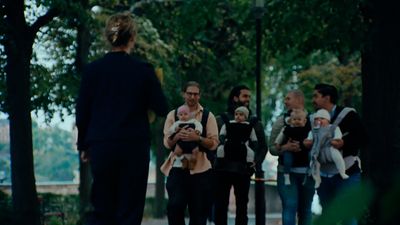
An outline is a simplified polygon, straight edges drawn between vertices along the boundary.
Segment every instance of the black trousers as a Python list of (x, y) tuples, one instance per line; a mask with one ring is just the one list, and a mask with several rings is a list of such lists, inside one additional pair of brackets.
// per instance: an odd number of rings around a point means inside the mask
[(189, 225), (206, 225), (208, 216), (211, 208), (211, 199), (213, 188), (213, 175), (211, 170), (202, 173), (190, 175), (189, 170), (178, 168), (172, 168), (167, 179), (166, 188), (167, 188), (168, 196), (167, 213), (169, 225), (185, 225), (185, 214), (186, 208), (188, 208), (189, 214)]
[(150, 150), (148, 142), (137, 141), (130, 143), (125, 142), (121, 143), (116, 143), (110, 142), (93, 144), (90, 149), (90, 160), (93, 178), (91, 194), (91, 199), (94, 209), (88, 220), (88, 225), (140, 225), (142, 220), (144, 208), (149, 168)]
[(215, 171), (216, 182), (215, 207), (215, 225), (227, 225), (227, 217), (229, 202), (230, 190), (233, 185), (236, 202), (236, 212), (235, 225), (248, 225), (247, 206), (249, 200), (250, 176), (249, 174), (245, 174), (232, 172), (219, 171)]

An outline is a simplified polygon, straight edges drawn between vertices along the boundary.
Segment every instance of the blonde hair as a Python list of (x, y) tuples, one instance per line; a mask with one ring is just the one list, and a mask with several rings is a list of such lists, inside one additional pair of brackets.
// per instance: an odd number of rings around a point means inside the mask
[(304, 105), (304, 98), (305, 100), (304, 94), (301, 90), (297, 89), (293, 89), (295, 90), (290, 90), (288, 93), (294, 94), (292, 95), (299, 101), (301, 105)]
[(132, 16), (129, 12), (125, 12), (123, 13), (118, 13), (113, 15), (107, 20), (105, 30), (105, 34), (106, 38), (110, 44), (114, 47), (123, 46), (127, 45), (132, 38), (136, 38), (137, 30), (137, 26)]
[(305, 111), (300, 109), (293, 109), (291, 113), (290, 112), (290, 117), (289, 121), (293, 118), (297, 118), (306, 119), (307, 117), (307, 115)]

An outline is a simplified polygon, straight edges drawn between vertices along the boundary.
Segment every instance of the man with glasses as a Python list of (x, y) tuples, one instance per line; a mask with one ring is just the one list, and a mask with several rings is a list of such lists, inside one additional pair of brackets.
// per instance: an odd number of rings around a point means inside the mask
[[(172, 110), (168, 115), (164, 127), (164, 145), (172, 151), (161, 168), (162, 172), (168, 176), (166, 186), (169, 198), (168, 197), (167, 212), (168, 220), (170, 225), (185, 225), (184, 217), (187, 206), (189, 210), (190, 224), (206, 225), (211, 205), (213, 188), (213, 179), (211, 171), (211, 163), (207, 156), (207, 152), (211, 150), (214, 151), (218, 144), (218, 132), (216, 120), (214, 115), (199, 104), (200, 96), (200, 85), (194, 81), (189, 81), (182, 89), (182, 95), (194, 118), (203, 123), (203, 134), (196, 133), (194, 129), (182, 129), (171, 137), (169, 130), (176, 119), (176, 110)], [(181, 148), (175, 148), (178, 140), (187, 141), (197, 141), (199, 144), (199, 152), (193, 154), (196, 158), (196, 163), (193, 169), (183, 168), (181, 162), (176, 158), (183, 153), (178, 151)]]

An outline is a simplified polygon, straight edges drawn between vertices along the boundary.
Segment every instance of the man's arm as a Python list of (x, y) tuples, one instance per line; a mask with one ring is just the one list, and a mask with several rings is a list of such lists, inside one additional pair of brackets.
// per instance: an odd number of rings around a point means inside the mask
[(252, 149), (258, 149), (258, 141), (256, 133), (254, 128), (253, 128), (250, 135), (249, 147)]
[(218, 144), (223, 145), (225, 144), (226, 134), (226, 126), (225, 124), (223, 125), (222, 126), (219, 133), (219, 141), (220, 143)]
[(164, 131), (163, 129), (164, 136), (163, 140), (164, 146), (168, 149), (172, 148), (176, 143), (179, 139), (178, 135), (174, 135), (172, 139), (168, 138), (170, 137), (170, 129), (174, 123), (175, 121), (175, 110), (173, 110), (168, 113), (168, 114), (164, 124)]
[(344, 144), (342, 148), (343, 152), (343, 156), (354, 155), (354, 156), (358, 154), (358, 150), (364, 146), (365, 146), (368, 140), (368, 138), (364, 125), (363, 125), (359, 116), (356, 112), (349, 112), (348, 114), (339, 125), (340, 128), (343, 134), (342, 141), (343, 139)]
[(206, 138), (202, 138), (202, 139), (199, 144), (203, 147), (210, 150), (216, 150), (217, 147), (219, 143), (218, 136), (218, 128), (216, 119), (212, 112), (209, 112), (209, 116), (207, 121), (206, 130), (207, 128)]
[(273, 124), (270, 136), (269, 143), (269, 149), (271, 154), (275, 156), (278, 156), (280, 152), (280, 149), (277, 148), (277, 146), (275, 146), (275, 142), (277, 138), (277, 137), (284, 126), (284, 118), (285, 117), (281, 116), (279, 117), (278, 117), (274, 124)]
[(77, 149), (80, 151), (85, 151), (89, 148), (85, 142), (86, 137), (89, 125), (90, 118), (91, 114), (91, 107), (93, 95), (93, 91), (94, 87), (90, 86), (94, 83), (92, 76), (91, 77), (92, 72), (92, 68), (90, 66), (86, 66), (83, 74), (82, 75), (82, 79), (80, 84), (79, 93), (77, 100), (76, 109), (76, 125), (78, 130)]

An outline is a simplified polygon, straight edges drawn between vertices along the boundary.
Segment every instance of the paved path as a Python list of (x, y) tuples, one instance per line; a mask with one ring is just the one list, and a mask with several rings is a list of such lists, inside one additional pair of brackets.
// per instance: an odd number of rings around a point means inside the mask
[[(161, 219), (145, 218), (144, 218), (142, 222), (142, 225), (168, 225), (168, 223), (166, 218)], [(266, 217), (266, 225), (281, 225), (281, 218), (280, 214), (267, 214)], [(255, 225), (255, 216), (253, 215), (249, 215), (249, 221), (248, 225)], [(228, 225), (234, 225), (234, 215), (229, 215)], [(213, 225), (213, 223), (209, 223), (208, 225)], [(185, 223), (188, 224), (188, 223), (189, 222)]]

